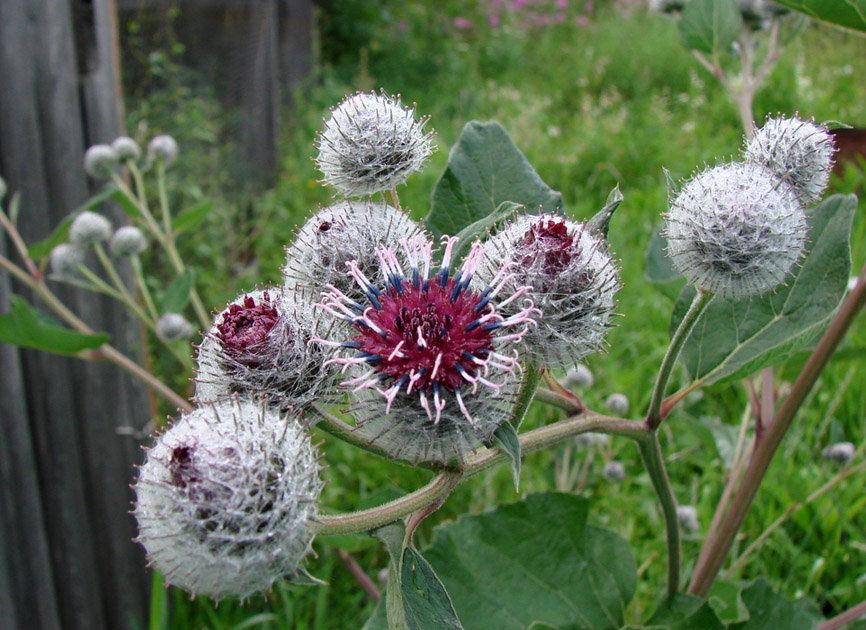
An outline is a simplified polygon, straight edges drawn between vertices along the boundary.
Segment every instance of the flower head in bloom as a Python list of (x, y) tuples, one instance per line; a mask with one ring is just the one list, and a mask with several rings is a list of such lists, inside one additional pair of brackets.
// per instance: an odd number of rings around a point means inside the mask
[(100, 214), (90, 211), (84, 211), (77, 215), (70, 225), (68, 236), (71, 243), (80, 246), (85, 246), (110, 239), (112, 235), (113, 229), (110, 220)]
[(112, 142), (111, 146), (118, 160), (122, 161), (128, 159), (135, 161), (138, 160), (141, 155), (141, 148), (135, 140), (126, 136), (122, 136), (117, 138)]
[(158, 135), (151, 139), (147, 148), (147, 162), (150, 163), (159, 159), (163, 160), (166, 166), (172, 165), (179, 153), (179, 148), (175, 139), (169, 135)]
[(805, 213), (792, 188), (759, 164), (746, 162), (725, 164), (703, 171), (686, 183), (671, 204), (666, 217), (666, 237), (668, 241), (668, 253), (674, 266), (696, 288), (734, 299), (765, 293), (781, 284), (801, 255), (805, 244), (808, 228)]
[(109, 176), (112, 170), (118, 163), (118, 156), (110, 145), (104, 144), (98, 144), (92, 146), (87, 149), (84, 155), (84, 169), (87, 174), (96, 179), (100, 179)]
[(317, 514), (317, 503), (321, 490), (318, 459), (305, 427), (294, 418), (249, 399), (227, 398), (186, 414), (158, 439), (156, 445), (150, 449), (135, 486), (137, 500), (134, 513), (139, 525), (138, 541), (145, 547), (150, 562), (160, 571), (167, 582), (195, 594), (207, 594), (217, 600), (229, 596), (247, 597), (254, 592), (268, 591), (275, 580), (305, 575), (300, 563), (309, 551), (313, 535), (309, 523)]
[[(334, 287), (324, 294), (320, 308), (352, 324), (352, 335), (342, 340), (317, 339), (317, 343), (337, 349), (330, 362), (341, 366), (349, 376), (342, 384), (357, 402), (352, 407), (360, 434), (392, 456), (415, 463), (461, 461), (466, 453), (489, 440), (500, 424), (510, 418), (518, 385), (519, 361), (516, 347), (538, 316), (523, 287), (507, 296), (501, 296), (510, 277), (505, 268), (480, 292), (469, 288), (474, 273), (484, 256), (483, 246), (476, 241), (459, 271), (452, 277), (450, 265), (457, 238), (442, 237), (445, 249), (438, 273), (432, 270), (432, 243), (421, 236), (399, 243), (409, 264), (402, 268), (394, 250), (383, 246), (376, 251), (381, 263), (381, 280), (367, 277), (355, 263), (350, 263), (350, 274), (367, 295), (364, 305)], [(510, 316), (503, 316), (500, 309), (520, 300), (522, 304)]]
[(155, 332), (158, 338), (165, 343), (169, 343), (189, 338), (194, 333), (194, 327), (184, 316), (178, 313), (166, 313), (160, 317), (155, 326)]
[(142, 231), (138, 228), (134, 226), (124, 226), (117, 229), (112, 236), (110, 240), (110, 251), (115, 256), (131, 256), (139, 254), (147, 248), (147, 240)]
[(362, 301), (366, 295), (347, 272), (347, 264), (353, 259), (364, 275), (376, 276), (380, 263), (375, 251), (378, 247), (392, 248), (402, 255), (398, 244), (401, 239), (410, 239), (423, 231), (406, 213), (385, 204), (368, 201), (341, 201), (319, 211), (311, 217), (299, 231), (293, 245), (286, 249), (286, 263), (283, 272), (286, 288), (301, 287), (308, 295), (317, 297), (329, 285), (333, 285), (349, 296)]
[(324, 129), (319, 135), (317, 165), (324, 178), (324, 183), (335, 188), (342, 195), (351, 197), (370, 195), (395, 188), (423, 166), (432, 151), (431, 139), (433, 134), (423, 130), (429, 118), (415, 119), (415, 109), (404, 108), (398, 98), (383, 94), (359, 93), (345, 98), (331, 113), (331, 118), (326, 121)]
[(494, 276), (498, 265), (508, 265), (512, 274), (511, 286), (530, 285), (532, 289), (530, 296), (542, 313), (542, 320), (525, 338), (526, 349), (535, 360), (553, 367), (568, 369), (588, 355), (602, 350), (615, 303), (615, 295), (620, 287), (619, 272), (602, 237), (590, 232), (585, 225), (576, 223), (560, 215), (543, 214), (537, 216), (523, 215), (488, 240), (486, 246), (491, 255), (478, 272), (479, 281), (486, 282)]
[(746, 160), (764, 165), (793, 188), (804, 204), (808, 205), (817, 202), (822, 196), (828, 184), (833, 163), (832, 159), (835, 147), (833, 138), (826, 129), (811, 122), (794, 118), (768, 118), (763, 127), (755, 132), (754, 137), (747, 142), (743, 152)]
[(277, 288), (244, 293), (217, 315), (210, 331), (206, 334), (198, 352), (195, 397), (200, 403), (233, 393), (263, 394), (269, 396), (272, 402), (299, 410), (307, 408), (311, 402), (325, 398), (328, 382), (321, 373), (326, 356), (325, 349), (309, 342), (318, 328), (307, 300), (296, 299), (296, 292)]
[(79, 275), (79, 266), (85, 263), (85, 250), (80, 246), (68, 243), (63, 243), (54, 247), (51, 251), (49, 257), (49, 266), (54, 276), (63, 279), (68, 279)]

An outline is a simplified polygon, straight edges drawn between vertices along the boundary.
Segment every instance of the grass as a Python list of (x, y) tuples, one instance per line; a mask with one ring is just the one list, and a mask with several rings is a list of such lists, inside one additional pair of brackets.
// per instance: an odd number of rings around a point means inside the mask
[[(382, 36), (365, 56), (369, 66), (323, 68), (316, 84), (308, 89), (280, 140), (281, 166), (277, 186), (255, 199), (235, 198), (205, 183), (224, 150), (213, 138), (190, 138), (198, 171), (175, 175), (180, 204), (199, 195), (216, 195), (216, 211), (205, 228), (182, 243), (197, 269), (207, 300), (215, 307), (256, 283), (278, 282), (283, 248), (296, 226), (332, 196), (316, 182), (312, 142), (326, 109), (354, 90), (383, 87), (419, 104), (419, 113), (431, 114), (439, 148), (426, 170), (400, 189), (401, 201), (419, 218), (426, 214), (431, 191), (462, 128), (469, 119), (499, 119), (545, 181), (562, 192), (568, 212), (581, 219), (599, 210), (612, 186), (619, 185), (626, 199), (612, 222), (610, 241), (623, 266), (619, 327), (610, 332), (610, 352), (588, 359), (597, 384), (582, 396), (595, 409), (611, 391), (627, 393), (634, 418), (646, 410), (655, 373), (666, 347), (671, 295), (644, 280), (644, 252), (667, 201), (662, 166), (681, 179), (703, 164), (738, 152), (741, 134), (736, 113), (721, 89), (678, 44), (675, 28), (667, 19), (602, 11), (585, 30), (559, 24), (541, 30), (453, 31), (446, 20), (423, 21), (436, 17), (432, 8), (405, 7), (406, 31), (395, 28), (395, 16), (383, 17)], [(830, 615), (866, 599), (866, 495), (862, 476), (855, 476), (789, 518), (729, 580), (735, 583), (763, 575), (788, 597), (808, 596)], [(617, 438), (589, 452), (569, 443), (525, 459), (520, 491), (577, 490), (592, 500), (592, 522), (616, 530), (630, 542), (643, 575), (628, 618), (638, 623), (653, 608), (664, 585), (664, 543), (659, 511), (634, 446)], [(268, 598), (255, 598), (244, 607), (230, 601), (218, 605), (171, 590), (151, 623), (152, 628), (359, 628), (374, 606), (337, 559), (335, 543), (350, 549), (356, 561), (374, 578), (387, 564), (387, 553), (358, 535), (337, 541), (317, 541), (310, 571), (331, 584), (317, 589), (279, 583)], [(819, 456), (824, 445), (845, 439), (862, 444), (866, 403), (861, 391), (866, 373), (861, 359), (833, 361), (822, 376), (777, 456), (732, 553), (731, 561), (791, 504), (833, 477), (838, 470)], [(812, 25), (789, 45), (756, 100), (756, 118), (778, 111), (866, 125), (866, 84), (861, 80), (866, 39)], [(710, 388), (689, 398), (663, 426), (662, 444), (678, 501), (696, 505), (705, 532), (726, 476), (715, 442), (698, 421), (712, 417), (735, 429), (748, 402), (743, 385)], [(431, 474), (377, 459), (329, 439), (323, 446), (328, 466), (323, 505), (342, 511), (367, 506), (421, 486)], [(418, 542), (430, 541), (434, 525), (462, 513), (477, 513), (516, 498), (507, 466), (461, 485), (440, 511), (421, 526)], [(855, 272), (866, 259), (866, 228), (861, 205), (853, 232)], [(629, 476), (620, 484), (605, 483), (600, 474), (605, 460), (622, 460)], [(685, 579), (689, 577), (703, 538), (701, 531), (684, 537)], [(855, 172), (833, 182), (834, 190), (863, 192), (863, 176)], [(528, 428), (555, 420), (557, 411), (538, 407), (526, 420)], [(152, 100), (128, 104), (132, 115), (160, 116)], [(845, 342), (849, 348), (866, 344), (866, 327), (861, 319)], [(796, 374), (781, 370), (780, 388)], [(219, 135), (219, 122), (205, 121)]]

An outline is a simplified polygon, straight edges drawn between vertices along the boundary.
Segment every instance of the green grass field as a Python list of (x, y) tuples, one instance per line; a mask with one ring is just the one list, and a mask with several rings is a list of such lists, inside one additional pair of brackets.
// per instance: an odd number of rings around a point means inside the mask
[[(455, 30), (448, 12), (406, 7), (400, 16), (385, 17), (365, 55), (366, 64), (325, 66), (305, 93), (280, 142), (282, 159), (278, 184), (257, 199), (232, 196), (216, 173), (230, 149), (219, 146), (222, 114), (209, 105), (209, 96), (184, 74), (181, 101), (199, 98), (209, 119), (187, 123), (210, 132), (183, 140), (189, 129), (166, 129), (181, 138), (190, 167), (175, 173), (174, 189), (180, 203), (208, 194), (218, 199), (208, 226), (181, 244), (199, 272), (205, 295), (213, 307), (260, 282), (279, 282), (284, 246), (312, 210), (332, 197), (316, 180), (313, 140), (323, 115), (347, 93), (381, 87), (431, 115), (439, 148), (426, 169), (399, 190), (402, 202), (418, 219), (426, 215), (433, 187), (464, 124), (471, 119), (500, 121), (548, 185), (562, 191), (569, 214), (584, 219), (598, 210), (616, 184), (626, 197), (611, 224), (610, 242), (621, 263), (624, 288), (619, 295), (619, 326), (609, 335), (610, 352), (588, 359), (596, 385), (581, 394), (588, 406), (599, 409), (609, 392), (627, 393), (633, 418), (645, 413), (655, 375), (667, 344), (672, 292), (644, 281), (644, 253), (667, 202), (663, 166), (682, 179), (700, 166), (737, 153), (742, 139), (737, 114), (718, 84), (680, 47), (672, 21), (636, 10), (627, 18), (602, 8), (586, 28), (564, 23), (528, 30), (517, 28)], [(855, 475), (787, 519), (727, 580), (734, 583), (764, 576), (787, 597), (810, 597), (829, 615), (866, 599), (866, 498), (863, 475)], [(629, 619), (639, 623), (653, 608), (665, 584), (665, 545), (660, 513), (636, 449), (627, 440), (614, 438), (604, 448), (582, 449), (572, 443), (524, 459), (521, 494), (555, 489), (578, 492), (591, 499), (591, 522), (616, 530), (630, 542), (642, 575)], [(330, 584), (319, 588), (279, 584), (267, 598), (256, 598), (242, 607), (230, 600), (216, 605), (171, 589), (155, 598), (151, 628), (281, 628), (340, 629), (360, 627), (375, 606), (337, 558), (337, 544), (344, 546), (372, 579), (388, 564), (386, 551), (359, 536), (337, 541), (317, 541), (309, 571)], [(726, 567), (794, 502), (832, 478), (839, 468), (820, 458), (823, 447), (840, 440), (864, 443), (866, 365), (854, 352), (829, 364), (779, 451)], [(786, 49), (755, 100), (756, 119), (775, 111), (866, 126), (866, 38), (811, 24)], [(736, 434), (748, 402), (744, 385), (713, 387), (690, 397), (665, 423), (661, 442), (678, 501), (696, 505), (705, 532), (727, 474), (704, 422), (716, 417)], [(367, 507), (422, 485), (431, 475), (364, 454), (323, 435), (327, 483), (322, 502), (330, 511)], [(435, 525), (463, 513), (477, 513), (517, 498), (506, 467), (465, 482), (419, 530), (419, 546), (430, 539)], [(131, 122), (168, 115), (171, 99), (128, 102)], [(861, 202), (852, 237), (855, 274), (866, 258), (866, 220)], [(684, 575), (689, 577), (703, 538), (700, 532), (684, 536)], [(832, 191), (864, 193), (864, 178), (853, 170), (844, 178), (833, 179)], [(628, 475), (620, 484), (605, 482), (600, 473), (605, 461), (623, 461)], [(525, 422), (529, 428), (557, 419), (559, 412), (538, 406)], [(848, 349), (866, 345), (866, 324), (860, 319), (845, 341)], [(776, 377), (780, 388), (797, 373), (783, 368)]]

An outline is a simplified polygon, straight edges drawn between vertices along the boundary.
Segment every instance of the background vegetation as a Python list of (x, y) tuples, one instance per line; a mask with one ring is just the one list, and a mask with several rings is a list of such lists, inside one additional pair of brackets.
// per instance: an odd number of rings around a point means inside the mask
[[(533, 3), (480, 3), (468, 14), (462, 2), (422, 3), (351, 1), (321, 3), (318, 71), (297, 96), (293, 112), (286, 112), (278, 184), (256, 198), (243, 197), (225, 172), (232, 152), (228, 131), (232, 119), (194, 70), (180, 65), (183, 50), (167, 34), (159, 50), (143, 50), (129, 23), (127, 84), (128, 132), (143, 139), (157, 133), (171, 133), (180, 141), (182, 156), (170, 176), (175, 209), (214, 198), (205, 227), (185, 236), (180, 244), (198, 274), (206, 303), (215, 308), (253, 285), (279, 281), (284, 247), (299, 224), (332, 194), (320, 185), (312, 161), (314, 136), (328, 110), (350, 92), (383, 88), (431, 115), (439, 148), (426, 170), (400, 189), (401, 200), (419, 219), (428, 212), (430, 193), (465, 122), (498, 119), (547, 183), (562, 192), (569, 214), (586, 219), (602, 206), (610, 190), (618, 184), (626, 198), (611, 223), (610, 242), (621, 261), (624, 287), (619, 295), (621, 319), (609, 338), (610, 352), (589, 359), (596, 385), (580, 393), (590, 407), (601, 408), (609, 392), (627, 393), (635, 418), (644, 412), (666, 344), (674, 287), (646, 283), (644, 253), (667, 202), (662, 166), (681, 179), (697, 167), (737, 153), (741, 142), (740, 120), (721, 88), (680, 45), (673, 20), (648, 13), (635, 1)], [(724, 599), (730, 586), (764, 574), (783, 595), (810, 597), (828, 615), (866, 599), (866, 496), (863, 475), (851, 478), (786, 520), (736, 572), (717, 584), (713, 594)], [(568, 445), (524, 460), (521, 494), (552, 489), (582, 493), (591, 499), (591, 522), (615, 529), (630, 542), (641, 570), (638, 594), (627, 618), (637, 621), (653, 608), (664, 585), (664, 540), (659, 510), (634, 446), (616, 437), (604, 446)], [(317, 588), (279, 585), (269, 597), (254, 599), (242, 608), (235, 602), (190, 601), (181, 591), (156, 589), (151, 628), (356, 628), (369, 616), (375, 605), (338, 559), (338, 550), (347, 550), (373, 580), (388, 563), (385, 549), (360, 536), (318, 541), (310, 572), (331, 585)], [(792, 504), (833, 477), (839, 469), (821, 458), (823, 447), (842, 440), (864, 443), (866, 367), (856, 351), (866, 343), (866, 325), (860, 320), (846, 340), (847, 352), (830, 364), (776, 458), (732, 554), (732, 561)], [(756, 119), (775, 111), (866, 126), (866, 38), (811, 24), (786, 49), (755, 100)], [(705, 532), (724, 484), (728, 458), (749, 400), (744, 386), (720, 386), (695, 395), (675, 411), (663, 430), (663, 448), (678, 501), (696, 505)], [(330, 439), (323, 446), (328, 466), (323, 503), (328, 509), (347, 510), (373, 505), (423, 484), (430, 474), (371, 457)], [(435, 524), (463, 513), (479, 513), (516, 497), (507, 466), (459, 486), (438, 514), (423, 524), (418, 541), (430, 540)], [(866, 259), (866, 220), (861, 202), (853, 233), (854, 270)], [(830, 192), (865, 192), (863, 172), (851, 166), (843, 177), (834, 177)], [(158, 368), (182, 388), (189, 377), (171, 357), (157, 356)], [(703, 536), (700, 531), (684, 536), (685, 578), (689, 576)], [(611, 458), (623, 462), (628, 476), (620, 483), (605, 482), (600, 471)], [(527, 420), (529, 428), (552, 420), (558, 412), (539, 407)]]

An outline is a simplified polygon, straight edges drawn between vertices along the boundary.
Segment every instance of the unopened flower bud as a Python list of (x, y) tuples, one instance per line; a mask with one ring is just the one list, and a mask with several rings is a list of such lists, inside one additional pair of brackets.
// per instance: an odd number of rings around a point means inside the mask
[(141, 148), (135, 140), (126, 136), (122, 136), (115, 139), (110, 147), (114, 150), (118, 160), (122, 161), (129, 159), (134, 161), (138, 160), (141, 155)]
[(147, 240), (142, 231), (138, 228), (134, 226), (124, 226), (115, 231), (110, 240), (110, 250), (113, 255), (120, 257), (136, 255), (144, 251), (147, 247)]
[(327, 350), (318, 344), (310, 343), (318, 330), (318, 323), (306, 298), (295, 291), (270, 288), (242, 294), (217, 315), (212, 326), (199, 347), (197, 361), (195, 397), (200, 402), (210, 400), (235, 392), (245, 392), (266, 395), (283, 406), (290, 406), (297, 410), (307, 409), (314, 402), (325, 402), (330, 399), (330, 383), (323, 373), (323, 365), (328, 356)]
[[(490, 255), (475, 276), (482, 283), (491, 283), (502, 264), (508, 264), (511, 278), (507, 285), (513, 290), (520, 286), (532, 287), (525, 294), (543, 314), (538, 325), (530, 330), (524, 340), (526, 351), (535, 361), (554, 367), (567, 369), (588, 355), (603, 350), (615, 303), (615, 294), (620, 289), (619, 272), (601, 235), (591, 233), (585, 223), (580, 224), (556, 214), (543, 214), (539, 216), (525, 215), (517, 218), (485, 243)], [(505, 318), (521, 306), (521, 300), (515, 300), (504, 308), (502, 314)]]
[(95, 179), (107, 178), (118, 163), (118, 157), (112, 147), (106, 144), (98, 144), (90, 147), (86, 150), (84, 157), (84, 166), (85, 172)]
[(823, 457), (828, 460), (842, 464), (849, 462), (854, 456), (856, 448), (854, 444), (846, 441), (847, 442), (840, 442), (827, 447), (823, 452)]
[(171, 165), (175, 160), (179, 153), (179, 148), (177, 143), (173, 137), (169, 135), (157, 135), (148, 143), (147, 154), (147, 159), (148, 163), (160, 159), (164, 161), (165, 166)]
[(369, 201), (340, 201), (312, 215), (299, 231), (293, 244), (286, 249), (286, 263), (283, 273), (286, 289), (301, 288), (315, 303), (322, 292), (333, 286), (357, 301), (366, 301), (366, 294), (348, 271), (347, 265), (353, 261), (365, 276), (378, 281), (381, 263), (376, 253), (377, 248), (388, 248), (394, 251), (398, 259), (405, 262), (404, 253), (399, 245), (401, 239), (409, 240), (424, 231), (405, 213), (386, 204)]
[(621, 481), (626, 477), (625, 469), (622, 463), (613, 459), (605, 465), (601, 475), (608, 481), (613, 482)]
[(49, 265), (52, 273), (59, 278), (64, 279), (73, 278), (79, 274), (79, 266), (85, 263), (85, 251), (82, 247), (68, 243), (63, 243), (54, 247), (51, 251), (49, 257)]
[(619, 393), (615, 393), (608, 396), (605, 401), (606, 408), (613, 414), (620, 416), (625, 416), (628, 412), (630, 407), (628, 398), (625, 394)]
[(150, 449), (135, 486), (137, 500), (134, 513), (139, 525), (138, 541), (145, 547), (149, 560), (168, 582), (194, 594), (206, 594), (217, 600), (233, 595), (244, 599), (254, 593), (268, 591), (276, 580), (305, 576), (301, 563), (310, 550), (313, 533), (310, 524), (317, 518), (317, 504), (322, 488), (317, 454), (304, 427), (292, 416), (277, 412), (272, 407), (246, 399), (228, 398), (199, 408), (185, 415), (157, 439), (156, 445)]
[(832, 158), (835, 148), (833, 138), (826, 129), (811, 122), (793, 118), (768, 118), (763, 127), (757, 130), (752, 139), (747, 142), (743, 153), (746, 160), (765, 166), (793, 188), (804, 204), (812, 204), (819, 200), (827, 187), (833, 163)]
[(2, 200), (5, 196), (7, 192), (7, 185), (5, 181), (1, 176), (0, 178), (0, 200)]
[(690, 505), (678, 505), (676, 511), (678, 520), (681, 528), (687, 532), (694, 532), (700, 529), (700, 525), (696, 508)]
[(194, 332), (194, 327), (183, 315), (176, 313), (166, 313), (160, 317), (155, 326), (155, 331), (158, 338), (165, 343), (169, 343), (180, 340), (189, 338)]
[(594, 380), (594, 376), (587, 366), (583, 364), (577, 364), (565, 374), (562, 380), (562, 385), (567, 388), (576, 388), (586, 389), (592, 387)]
[(343, 100), (332, 112), (331, 118), (325, 122), (324, 130), (319, 135), (317, 165), (324, 177), (323, 182), (335, 188), (344, 196), (362, 196), (393, 189), (422, 167), (432, 151), (431, 142), (432, 133), (423, 132), (428, 118), (415, 119), (415, 110), (402, 107), (399, 98), (385, 95), (358, 93)]
[(593, 433), (594, 439), (594, 443), (601, 448), (605, 447), (609, 444), (610, 440), (610, 436), (604, 433)]
[(74, 218), (70, 226), (68, 235), (70, 243), (84, 247), (96, 243), (108, 240), (112, 235), (112, 226), (110, 221), (102, 215), (91, 211), (84, 211)]
[(719, 294), (728, 299), (738, 299), (770, 291), (783, 282), (803, 252), (808, 230), (805, 213), (791, 187), (760, 164), (746, 162), (724, 164), (701, 172), (683, 186), (666, 215), (666, 237), (668, 241), (668, 253), (674, 266), (698, 289)]

